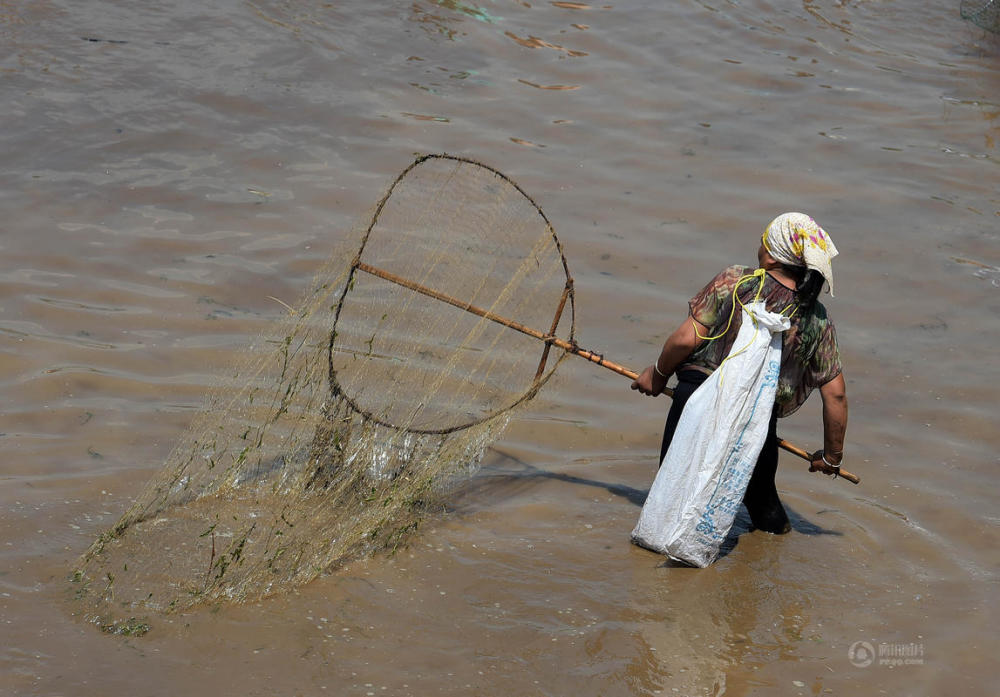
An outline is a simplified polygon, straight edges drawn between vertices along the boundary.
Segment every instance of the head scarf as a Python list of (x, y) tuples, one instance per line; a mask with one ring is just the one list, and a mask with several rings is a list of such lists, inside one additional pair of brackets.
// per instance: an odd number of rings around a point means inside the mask
[(831, 261), (838, 253), (832, 239), (811, 217), (801, 213), (789, 212), (776, 217), (767, 227), (763, 235), (763, 244), (768, 253), (778, 262), (798, 267), (805, 267), (818, 271), (828, 283), (831, 296), (833, 289)]

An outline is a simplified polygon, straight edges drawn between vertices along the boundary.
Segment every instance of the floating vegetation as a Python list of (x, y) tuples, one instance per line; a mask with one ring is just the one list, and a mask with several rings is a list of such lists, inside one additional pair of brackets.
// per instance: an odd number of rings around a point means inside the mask
[(96, 625), (105, 633), (117, 635), (139, 637), (143, 636), (150, 631), (150, 625), (133, 617), (131, 617), (126, 620), (116, 622), (104, 623), (99, 620), (94, 621)]

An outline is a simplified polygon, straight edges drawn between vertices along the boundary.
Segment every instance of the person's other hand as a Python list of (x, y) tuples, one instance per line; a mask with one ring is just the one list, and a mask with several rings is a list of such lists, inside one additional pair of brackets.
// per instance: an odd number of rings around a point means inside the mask
[(655, 397), (662, 393), (667, 384), (668, 378), (661, 376), (652, 365), (645, 369), (631, 385), (631, 390), (637, 390), (643, 395)]
[(839, 474), (839, 466), (830, 466), (823, 460), (824, 452), (823, 450), (818, 450), (810, 456), (810, 464), (809, 471), (812, 472), (819, 471), (829, 475), (835, 475)]

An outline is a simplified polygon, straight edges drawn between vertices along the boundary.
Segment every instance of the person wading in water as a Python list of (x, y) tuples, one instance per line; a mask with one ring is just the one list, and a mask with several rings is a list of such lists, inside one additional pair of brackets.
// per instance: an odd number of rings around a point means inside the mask
[[(817, 387), (823, 402), (824, 448), (812, 455), (810, 469), (836, 475), (842, 462), (848, 412), (845, 384), (834, 325), (818, 298), (825, 281), (833, 292), (831, 260), (838, 253), (831, 238), (812, 218), (800, 213), (784, 213), (773, 220), (765, 230), (758, 253), (759, 267), (766, 271), (761, 295), (768, 311), (789, 315), (791, 327), (782, 334), (782, 353), (779, 380), (767, 435), (743, 499), (755, 528), (779, 535), (792, 529), (774, 482), (778, 459), (777, 419), (794, 413)], [(668, 450), (684, 406), (690, 396), (729, 355), (742, 321), (734, 296), (744, 303), (751, 302), (758, 291), (758, 283), (741, 283), (754, 273), (750, 267), (735, 265), (723, 270), (689, 302), (689, 316), (668, 338), (656, 361), (644, 370), (630, 387), (654, 398), (664, 390), (671, 375), (676, 373), (678, 381), (664, 429), (660, 458), (661, 464)]]

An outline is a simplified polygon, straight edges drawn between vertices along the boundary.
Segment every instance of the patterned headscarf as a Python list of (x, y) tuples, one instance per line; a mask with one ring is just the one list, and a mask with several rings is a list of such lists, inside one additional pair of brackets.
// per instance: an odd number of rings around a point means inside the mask
[(781, 263), (799, 267), (805, 267), (818, 271), (829, 284), (829, 292), (833, 295), (833, 285), (831, 261), (838, 253), (832, 239), (811, 217), (801, 213), (789, 212), (776, 217), (767, 227), (763, 235), (763, 245), (770, 255)]

